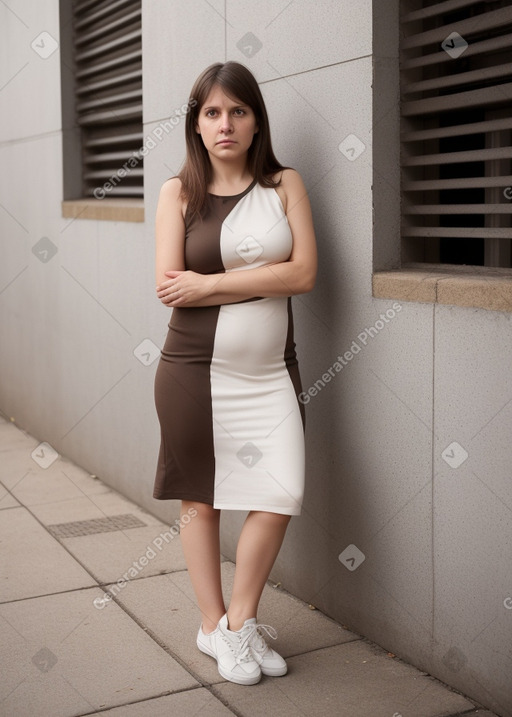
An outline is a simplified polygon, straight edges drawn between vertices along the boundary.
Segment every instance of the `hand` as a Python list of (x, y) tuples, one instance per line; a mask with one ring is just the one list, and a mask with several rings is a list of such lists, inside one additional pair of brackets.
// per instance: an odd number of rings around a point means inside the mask
[(201, 274), (191, 271), (166, 271), (164, 274), (170, 278), (156, 287), (157, 295), (163, 304), (169, 307), (181, 307), (192, 306), (209, 295), (219, 280), (219, 276)]

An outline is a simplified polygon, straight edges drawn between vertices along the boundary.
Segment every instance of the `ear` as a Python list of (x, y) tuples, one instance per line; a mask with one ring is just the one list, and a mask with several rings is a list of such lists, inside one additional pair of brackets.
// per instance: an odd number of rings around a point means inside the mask
[(195, 130), (197, 134), (201, 134), (199, 126), (196, 120), (195, 126)]

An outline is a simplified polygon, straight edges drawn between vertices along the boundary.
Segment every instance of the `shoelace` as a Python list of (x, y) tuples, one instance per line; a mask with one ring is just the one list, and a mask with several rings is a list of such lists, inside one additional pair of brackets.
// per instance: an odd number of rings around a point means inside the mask
[(256, 638), (256, 644), (251, 646), (259, 652), (263, 652), (269, 648), (260, 630), (264, 630), (271, 639), (277, 639), (277, 631), (272, 626), (260, 623), (261, 624), (254, 624), (244, 627), (243, 641), (248, 649), (253, 637)]
[(243, 645), (241, 640), (237, 649), (234, 647), (232, 642), (226, 635), (222, 634), (222, 638), (229, 648), (234, 655), (237, 664), (242, 662), (246, 662), (252, 659), (252, 657), (250, 653), (249, 644), (245, 644), (245, 639)]
[(277, 632), (272, 626), (263, 624), (252, 624), (242, 628), (238, 653), (237, 655), (231, 642), (227, 637), (223, 635), (224, 639), (234, 653), (235, 655), (237, 664), (249, 661), (253, 659), (250, 650), (250, 640), (256, 635), (259, 639), (261, 641), (258, 646), (259, 649), (266, 647), (268, 647), (263, 637), (258, 631), (260, 627), (273, 639), (277, 639)]

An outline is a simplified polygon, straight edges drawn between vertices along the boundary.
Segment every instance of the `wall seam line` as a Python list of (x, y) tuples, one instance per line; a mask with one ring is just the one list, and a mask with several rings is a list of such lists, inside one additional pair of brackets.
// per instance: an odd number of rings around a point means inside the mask
[(293, 73), (282, 75), (259, 82), (260, 85), (266, 84), (293, 77), (297, 77), (302, 75), (321, 70), (343, 65), (348, 63), (364, 59), (371, 59), (374, 57), (370, 54), (352, 58), (321, 66), (317, 66)]

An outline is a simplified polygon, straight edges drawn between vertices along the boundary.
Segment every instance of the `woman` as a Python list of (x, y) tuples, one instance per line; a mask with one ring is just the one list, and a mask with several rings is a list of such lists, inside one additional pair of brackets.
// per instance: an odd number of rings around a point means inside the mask
[[(266, 109), (256, 80), (242, 64), (231, 62), (211, 64), (198, 78), (191, 92), (190, 110), (186, 119), (186, 161), (179, 175), (166, 181), (161, 189), (156, 216), (156, 267), (157, 297), (173, 310), (155, 379), (155, 400), (162, 438), (153, 496), (158, 499), (181, 499), (181, 538), (188, 569), (202, 617), (197, 639), (199, 649), (216, 659), (222, 677), (238, 684), (255, 684), (263, 674), (276, 676), (286, 674), (286, 661), (265, 643), (263, 633), (276, 637), (274, 628), (257, 624), (257, 610), (262, 591), (278, 554), (291, 516), (300, 514), (304, 483), (304, 442), (303, 407), (297, 398), (301, 390), (294, 343), (290, 296), (313, 290), (317, 267), (314, 231), (307, 193), (298, 172), (280, 165), (273, 154)], [(219, 531), (220, 509), (249, 511), (237, 545), (235, 577), (230, 605), (226, 612), (221, 585)]]

